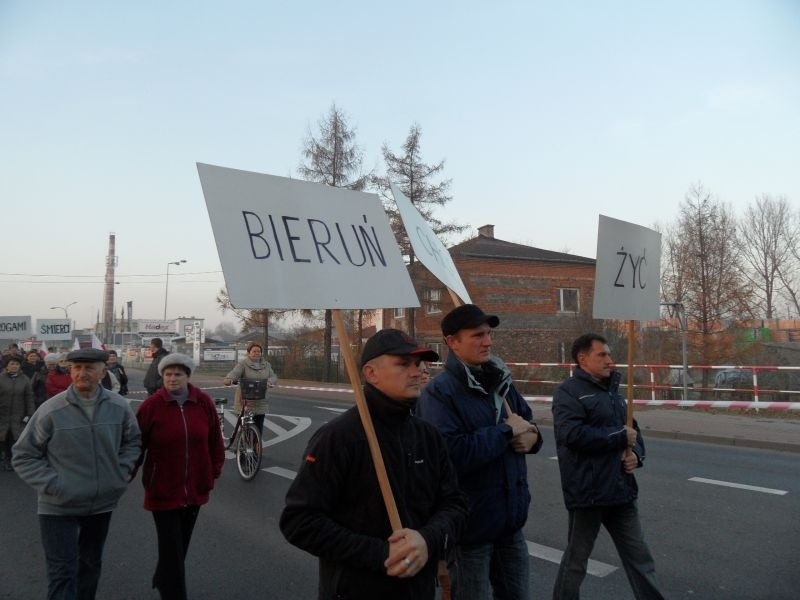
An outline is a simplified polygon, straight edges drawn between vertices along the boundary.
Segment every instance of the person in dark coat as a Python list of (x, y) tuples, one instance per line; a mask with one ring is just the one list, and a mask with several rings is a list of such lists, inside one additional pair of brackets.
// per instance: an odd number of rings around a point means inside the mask
[(542, 442), (529, 405), (513, 385), (509, 368), (491, 352), (492, 343), (491, 330), (499, 325), (499, 317), (485, 313), (477, 305), (465, 304), (450, 311), (441, 321), (441, 330), (449, 351), (443, 370), (425, 387), (416, 410), (418, 416), (436, 426), (444, 437), (457, 472), (460, 486), (469, 499), (470, 512), (464, 532), (457, 540), (455, 559), (450, 561), (450, 574), (455, 598), (484, 600), (492, 594), (494, 598), (506, 600), (527, 600), (531, 597), (529, 555), (522, 528), (527, 521), (531, 496), (527, 479), (527, 454), (539, 452)]
[(644, 443), (636, 420), (631, 427), (627, 426), (627, 406), (619, 391), (620, 374), (615, 370), (606, 339), (596, 334), (586, 334), (573, 341), (571, 355), (577, 367), (555, 392), (552, 407), (556, 442), (564, 501), (569, 514), (567, 547), (562, 557), (553, 592), (553, 600), (577, 600), (592, 549), (601, 525), (609, 532), (622, 561), (635, 597), (639, 600), (659, 600), (663, 598), (656, 576), (653, 557), (644, 539), (637, 508), (638, 487), (633, 472), (644, 465), (645, 453)]
[(382, 497), (365, 432), (355, 407), (320, 428), (309, 442), (302, 465), (286, 496), (286, 505), (280, 519), (281, 531), (289, 542), (320, 558), (318, 599), (323, 600), (433, 600), (438, 561), (462, 527), (467, 509), (443, 440), (434, 427), (413, 416), (411, 411), (420, 393), (420, 360), (438, 360), (438, 355), (397, 329), (385, 329), (372, 336), (364, 346), (361, 362), (365, 396), (403, 528), (393, 532)]
[(215, 405), (209, 396), (188, 382), (194, 365), (191, 357), (175, 353), (163, 357), (159, 364), (159, 374), (163, 380), (163, 387), (143, 402), (136, 415), (142, 434), (142, 455), (138, 463), (144, 462), (142, 480), (145, 489), (144, 508), (152, 512), (158, 539), (158, 560), (152, 584), (160, 593), (162, 600), (187, 600), (187, 589), (185, 571), (185, 560), (200, 507), (209, 501), (209, 493), (220, 476), (224, 461), (224, 447)]
[(38, 407), (47, 397), (46, 385), (47, 369), (41, 355), (37, 350), (30, 350), (26, 355), (26, 360), (22, 365), (22, 370), (30, 380), (34, 398), (35, 406)]
[(152, 359), (144, 378), (144, 385), (149, 395), (155, 394), (162, 386), (162, 381), (159, 369), (158, 370), (159, 363), (163, 358), (168, 355), (168, 351), (163, 348), (163, 341), (156, 337), (151, 340), (150, 348)]
[(21, 370), (21, 358), (16, 355), (9, 355), (5, 368), (0, 375), (0, 470), (12, 470), (11, 463), (11, 448), (21, 434), (27, 421), (36, 409), (30, 380)]
[(119, 384), (119, 389), (118, 393), (123, 396), (128, 394), (128, 377), (124, 367), (118, 359), (118, 356), (116, 351), (112, 349), (108, 351), (109, 359), (106, 366), (109, 373), (111, 373), (117, 380)]

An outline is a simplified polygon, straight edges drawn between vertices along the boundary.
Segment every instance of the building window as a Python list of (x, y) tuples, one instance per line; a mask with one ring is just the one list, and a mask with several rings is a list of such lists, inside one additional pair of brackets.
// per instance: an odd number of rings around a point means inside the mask
[(441, 305), (441, 287), (436, 289), (428, 289), (424, 292), (426, 304), (426, 314), (437, 314), (442, 312)]
[(575, 313), (579, 312), (579, 290), (574, 288), (559, 288), (559, 312)]
[(396, 319), (400, 319), (405, 317), (405, 308), (395, 308), (394, 311), (393, 317)]

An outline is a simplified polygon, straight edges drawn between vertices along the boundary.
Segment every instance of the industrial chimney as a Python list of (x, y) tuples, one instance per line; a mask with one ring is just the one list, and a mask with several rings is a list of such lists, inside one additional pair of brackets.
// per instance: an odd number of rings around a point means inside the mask
[(113, 330), (114, 314), (114, 299), (115, 269), (118, 259), (115, 254), (115, 236), (112, 232), (109, 236), (109, 245), (108, 254), (106, 260), (105, 287), (103, 308), (103, 341), (110, 344)]

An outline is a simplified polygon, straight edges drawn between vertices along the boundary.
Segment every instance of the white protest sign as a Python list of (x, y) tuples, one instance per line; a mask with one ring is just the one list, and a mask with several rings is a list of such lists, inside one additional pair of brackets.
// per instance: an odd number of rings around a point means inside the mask
[(35, 335), (38, 340), (68, 340), (72, 338), (71, 320), (67, 319), (37, 319), (36, 324), (36, 330)]
[(655, 320), (660, 318), (660, 278), (661, 234), (645, 227), (600, 215), (599, 219), (593, 317), (601, 319), (639, 320)]
[(375, 195), (263, 174), (197, 163), (198, 170), (230, 299), (237, 308), (330, 308), (343, 309), (397, 307), (418, 307), (419, 303), (379, 198)]
[(464, 303), (471, 303), (469, 295), (452, 260), (450, 253), (433, 231), (425, 219), (396, 185), (390, 184), (392, 193), (416, 257), (437, 279), (459, 296)]
[(0, 316), (0, 339), (22, 339), (32, 336), (31, 316)]

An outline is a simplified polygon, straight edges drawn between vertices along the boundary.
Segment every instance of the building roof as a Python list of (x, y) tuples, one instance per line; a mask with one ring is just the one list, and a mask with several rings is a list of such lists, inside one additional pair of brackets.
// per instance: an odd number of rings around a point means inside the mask
[(559, 252), (552, 251), (498, 239), (492, 236), (481, 233), (478, 236), (449, 248), (451, 256), (460, 256), (480, 258), (523, 260), (593, 265), (596, 263), (595, 259)]

